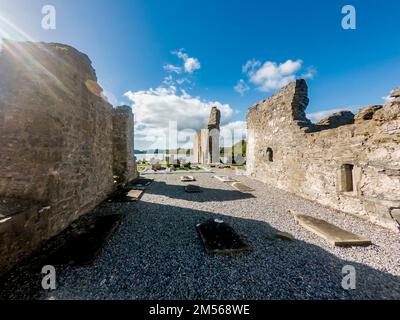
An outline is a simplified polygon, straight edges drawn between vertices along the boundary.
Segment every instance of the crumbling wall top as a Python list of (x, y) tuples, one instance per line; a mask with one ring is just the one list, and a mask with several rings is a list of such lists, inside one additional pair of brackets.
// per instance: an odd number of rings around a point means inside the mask
[(210, 130), (215, 129), (219, 129), (220, 127), (220, 123), (221, 115), (220, 110), (216, 107), (212, 107), (209, 119), (208, 125), (208, 129)]
[(391, 93), (391, 97), (395, 99), (384, 106), (380, 105), (373, 105), (363, 108), (359, 113), (355, 115), (350, 111), (344, 110), (333, 114), (323, 119), (316, 123), (312, 123), (306, 116), (305, 111), (309, 103), (307, 82), (301, 79), (292, 82), (271, 97), (250, 107), (247, 115), (249, 128), (254, 127), (254, 123), (265, 124), (264, 120), (258, 120), (263, 117), (279, 120), (280, 126), (293, 124), (305, 133), (311, 133), (333, 129), (343, 126), (355, 124), (358, 125), (370, 120), (374, 120), (382, 122), (389, 121), (397, 118), (400, 112), (398, 103), (400, 100), (400, 88), (394, 89)]
[(393, 98), (399, 99), (400, 97), (400, 87), (399, 87), (395, 89), (391, 92), (390, 96)]

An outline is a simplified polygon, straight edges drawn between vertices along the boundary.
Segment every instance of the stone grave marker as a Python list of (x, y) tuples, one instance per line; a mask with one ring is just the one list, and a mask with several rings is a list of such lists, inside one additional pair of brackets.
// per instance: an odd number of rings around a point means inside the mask
[(206, 252), (210, 254), (227, 254), (238, 253), (250, 250), (250, 248), (236, 232), (233, 228), (222, 220), (217, 219), (213, 219), (198, 225), (196, 227), (204, 246)]
[(139, 188), (137, 189), (132, 189), (126, 188), (128, 189), (120, 189), (113, 193), (109, 199), (106, 201), (111, 202), (121, 203), (126, 202), (132, 202), (140, 200), (140, 199), (144, 192), (145, 191)]
[(335, 246), (366, 246), (371, 245), (371, 241), (365, 237), (354, 234), (338, 227), (324, 220), (312, 217), (304, 214), (297, 213), (292, 210), (290, 212), (292, 213), (295, 219), (300, 225), (322, 238), (328, 241)]
[(144, 192), (144, 190), (130, 190), (127, 194), (128, 201), (136, 201), (140, 200), (140, 199)]
[(183, 182), (192, 182), (197, 180), (193, 177), (195, 176), (181, 176), (180, 180)]
[(51, 265), (69, 265), (78, 266), (92, 264), (108, 240), (120, 224), (122, 220), (122, 215), (112, 214), (114, 215), (83, 217), (79, 219), (54, 239), (46, 250), (45, 259), (45, 263)]
[(202, 192), (202, 190), (199, 186), (195, 185), (188, 185), (185, 187), (185, 191), (188, 193), (198, 193)]
[(249, 193), (255, 191), (255, 190), (240, 182), (234, 182), (233, 184), (232, 182), (232, 187), (241, 192), (245, 193)]

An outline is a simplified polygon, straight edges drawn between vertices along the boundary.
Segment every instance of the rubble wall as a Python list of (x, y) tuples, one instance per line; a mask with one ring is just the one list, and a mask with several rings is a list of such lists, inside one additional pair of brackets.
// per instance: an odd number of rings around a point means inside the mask
[(119, 106), (113, 110), (113, 168), (114, 178), (119, 183), (123, 184), (134, 180), (138, 175), (136, 168), (136, 164), (134, 152), (134, 120), (131, 107), (127, 106)]
[[(74, 220), (91, 210), (108, 196), (115, 188), (113, 169), (113, 107), (106, 101), (98, 84), (96, 74), (88, 57), (70, 46), (55, 44), (4, 41), (0, 59), (0, 201), (3, 205), (0, 209), (0, 274), (6, 271), (34, 250), (43, 242), (63, 230)], [(21, 202), (25, 205), (16, 210), (9, 209)]]
[(264, 182), (335, 209), (360, 216), (385, 227), (397, 230), (400, 222), (400, 103), (397, 98), (383, 106), (370, 106), (363, 109), (359, 114), (351, 116), (348, 112), (334, 115), (315, 124), (306, 118), (305, 111), (308, 104), (307, 85), (304, 80), (298, 80), (285, 87), (272, 97), (253, 106), (248, 111), (247, 119), (248, 127), (247, 174)]

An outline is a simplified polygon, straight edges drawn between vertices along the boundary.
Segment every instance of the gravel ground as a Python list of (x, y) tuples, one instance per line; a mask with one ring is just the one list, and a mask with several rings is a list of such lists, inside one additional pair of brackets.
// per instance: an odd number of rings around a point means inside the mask
[[(256, 190), (250, 196), (237, 192), (230, 185), (212, 178), (212, 173), (193, 174), (204, 191), (200, 194), (186, 194), (177, 174), (146, 175), (155, 180), (138, 203), (104, 204), (95, 210), (95, 214), (121, 213), (125, 215), (123, 222), (92, 266), (75, 268), (67, 267), (57, 271), (57, 290), (50, 293), (39, 292), (38, 299), (294, 299), (400, 299), (400, 239), (399, 234), (376, 226), (352, 216), (339, 213), (243, 176), (235, 177)], [(195, 229), (195, 225), (211, 218), (219, 218), (229, 223), (249, 244), (253, 250), (249, 253), (231, 256), (211, 256), (206, 254)], [(289, 208), (326, 220), (355, 233), (369, 237), (374, 245), (368, 247), (336, 248), (295, 223), (293, 217), (286, 212)], [(31, 299), (32, 282), (18, 282), (18, 277), (10, 277), (4, 288), (13, 289), (8, 298)], [(356, 289), (348, 291), (342, 289), (342, 269), (347, 264), (356, 268)], [(296, 241), (267, 240), (265, 236), (279, 230), (295, 235)], [(221, 169), (220, 174), (232, 174)]]

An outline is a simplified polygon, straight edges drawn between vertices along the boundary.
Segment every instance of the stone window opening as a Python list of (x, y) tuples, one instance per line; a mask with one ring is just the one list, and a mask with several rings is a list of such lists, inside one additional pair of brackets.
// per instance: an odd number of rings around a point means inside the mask
[(212, 155), (213, 149), (213, 137), (211, 136), (209, 136), (209, 138), (208, 145), (209, 143), (208, 150), (208, 159), (210, 163), (213, 161), (213, 153)]
[(268, 162), (272, 162), (274, 161), (273, 156), (273, 150), (271, 148), (267, 148), (266, 153), (267, 158)]
[(341, 175), (342, 179), (341, 183), (341, 188), (343, 192), (354, 192), (354, 165), (352, 164), (343, 164), (341, 170)]

